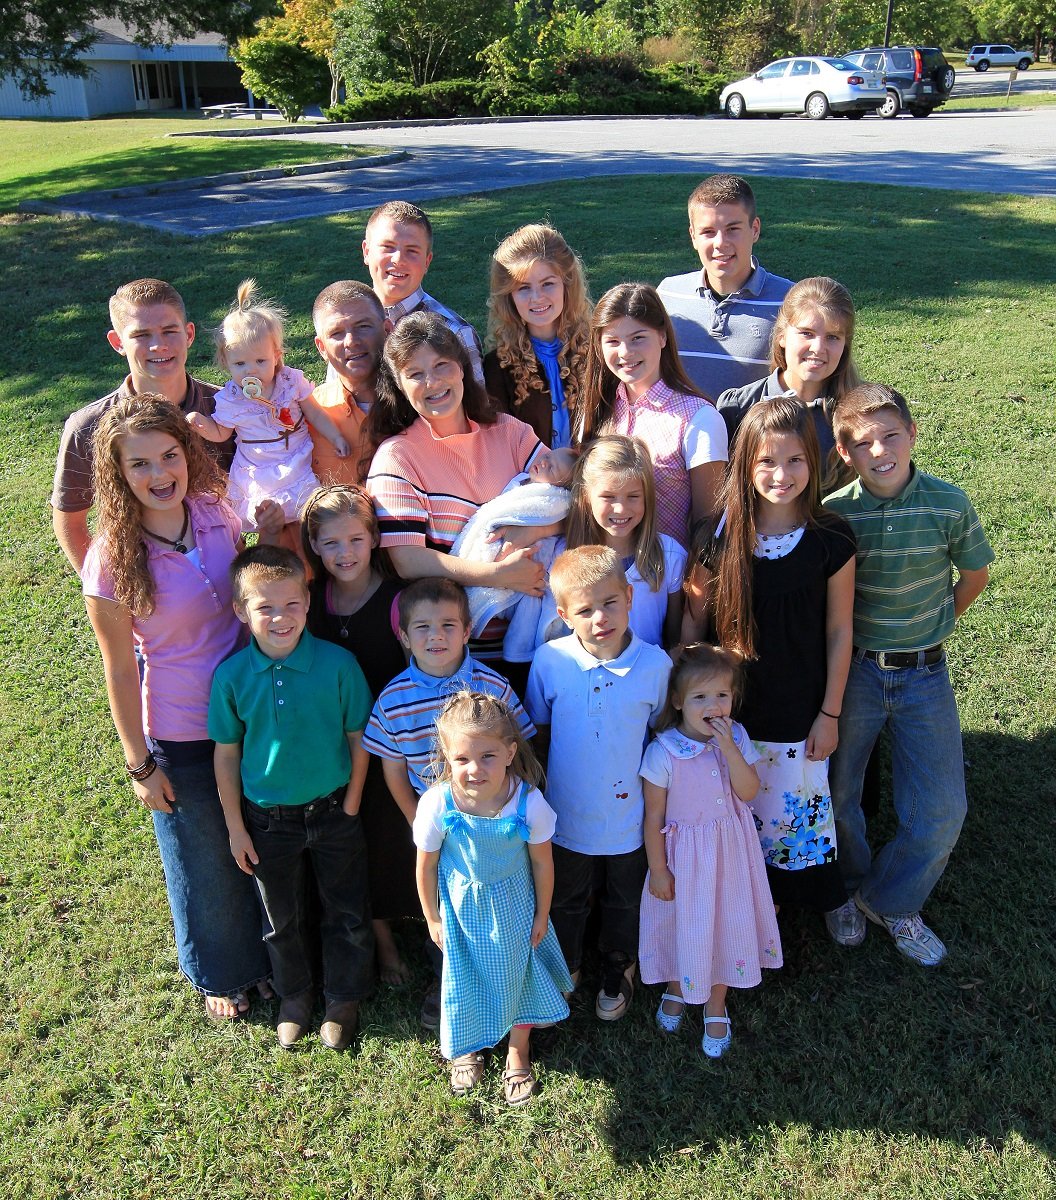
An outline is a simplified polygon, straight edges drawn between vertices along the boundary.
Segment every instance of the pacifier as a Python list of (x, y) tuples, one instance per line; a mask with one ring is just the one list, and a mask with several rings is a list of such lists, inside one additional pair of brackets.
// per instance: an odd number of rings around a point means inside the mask
[(246, 396), (253, 400), (258, 400), (262, 397), (263, 385), (259, 378), (250, 375), (243, 378), (241, 385), (241, 389)]

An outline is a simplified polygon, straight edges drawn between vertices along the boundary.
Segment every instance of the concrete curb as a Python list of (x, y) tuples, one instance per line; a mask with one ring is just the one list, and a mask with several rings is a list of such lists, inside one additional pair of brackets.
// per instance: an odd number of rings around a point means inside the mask
[(74, 211), (68, 205), (100, 198), (121, 198), (158, 195), (256, 181), (388, 165), (409, 159), (411, 155), (406, 150), (343, 160), (335, 160), (227, 173), (96, 191), (66, 194), (55, 201), (22, 201), (19, 206), (20, 211), (55, 214)]
[(227, 129), (169, 134), (170, 137), (208, 137), (221, 138), (254, 137), (280, 135), (308, 135), (341, 131), (438, 127), (480, 124), (595, 121), (599, 122), (656, 120), (661, 121), (681, 120), (694, 121), (715, 119), (720, 113), (707, 114), (622, 114), (582, 115), (570, 114), (535, 116), (480, 116), (430, 119), (384, 120), (353, 122), (320, 122), (310, 125), (286, 125), (275, 128), (257, 129)]

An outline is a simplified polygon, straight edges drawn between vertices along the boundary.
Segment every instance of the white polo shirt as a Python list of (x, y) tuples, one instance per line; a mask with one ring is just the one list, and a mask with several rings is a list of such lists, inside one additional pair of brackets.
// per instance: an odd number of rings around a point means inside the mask
[(639, 771), (649, 728), (665, 703), (671, 660), (663, 650), (633, 635), (630, 644), (617, 658), (604, 662), (587, 652), (574, 634), (540, 645), (532, 663), (525, 704), (534, 722), (552, 727), (545, 796), (558, 817), (553, 842), (570, 850), (594, 856), (626, 854), (641, 847), (644, 800)]

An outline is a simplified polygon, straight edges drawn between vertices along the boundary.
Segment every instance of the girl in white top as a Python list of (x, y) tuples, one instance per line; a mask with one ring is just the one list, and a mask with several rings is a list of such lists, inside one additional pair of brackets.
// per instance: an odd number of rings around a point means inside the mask
[(640, 440), (622, 435), (602, 435), (586, 448), (573, 474), (572, 503), (566, 526), (567, 549), (588, 545), (607, 545), (619, 555), (633, 593), (629, 627), (645, 641), (668, 648), (678, 642), (682, 612), (682, 586), (687, 552), (673, 537), (658, 532), (654, 469), (648, 450)]
[(312, 398), (313, 386), (300, 371), (283, 365), (283, 325), (286, 314), (276, 305), (258, 302), (255, 280), (247, 279), (239, 285), (236, 302), (214, 335), (218, 364), (231, 375), (231, 381), (216, 394), (213, 417), (189, 412), (187, 421), (202, 437), (212, 442), (224, 442), (236, 434), (236, 450), (230, 473), (228, 499), (248, 530), (255, 528), (251, 518), (257, 505), (270, 499), (282, 507), (285, 520), (284, 544), (299, 551), (299, 510), (319, 485), (311, 467), (312, 442), (305, 420), (332, 442), (339, 457), (347, 457), (351, 449), (328, 414)]

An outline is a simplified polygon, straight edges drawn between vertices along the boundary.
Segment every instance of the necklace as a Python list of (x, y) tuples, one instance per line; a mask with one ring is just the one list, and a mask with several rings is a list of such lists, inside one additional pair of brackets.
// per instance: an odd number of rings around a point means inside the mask
[(188, 548), (184, 541), (189, 525), (189, 510), (183, 504), (183, 523), (178, 537), (174, 540), (170, 539), (143, 527), (143, 531), (147, 536), (172, 547), (178, 554), (187, 554)]
[(357, 598), (351, 611), (346, 614), (338, 613), (334, 607), (334, 596), (333, 579), (327, 581), (326, 600), (328, 609), (333, 616), (337, 617), (339, 623), (338, 636), (343, 640), (348, 640), (350, 623), (352, 618), (373, 595), (380, 583), (380, 579), (376, 580), (371, 579), (363, 594)]

